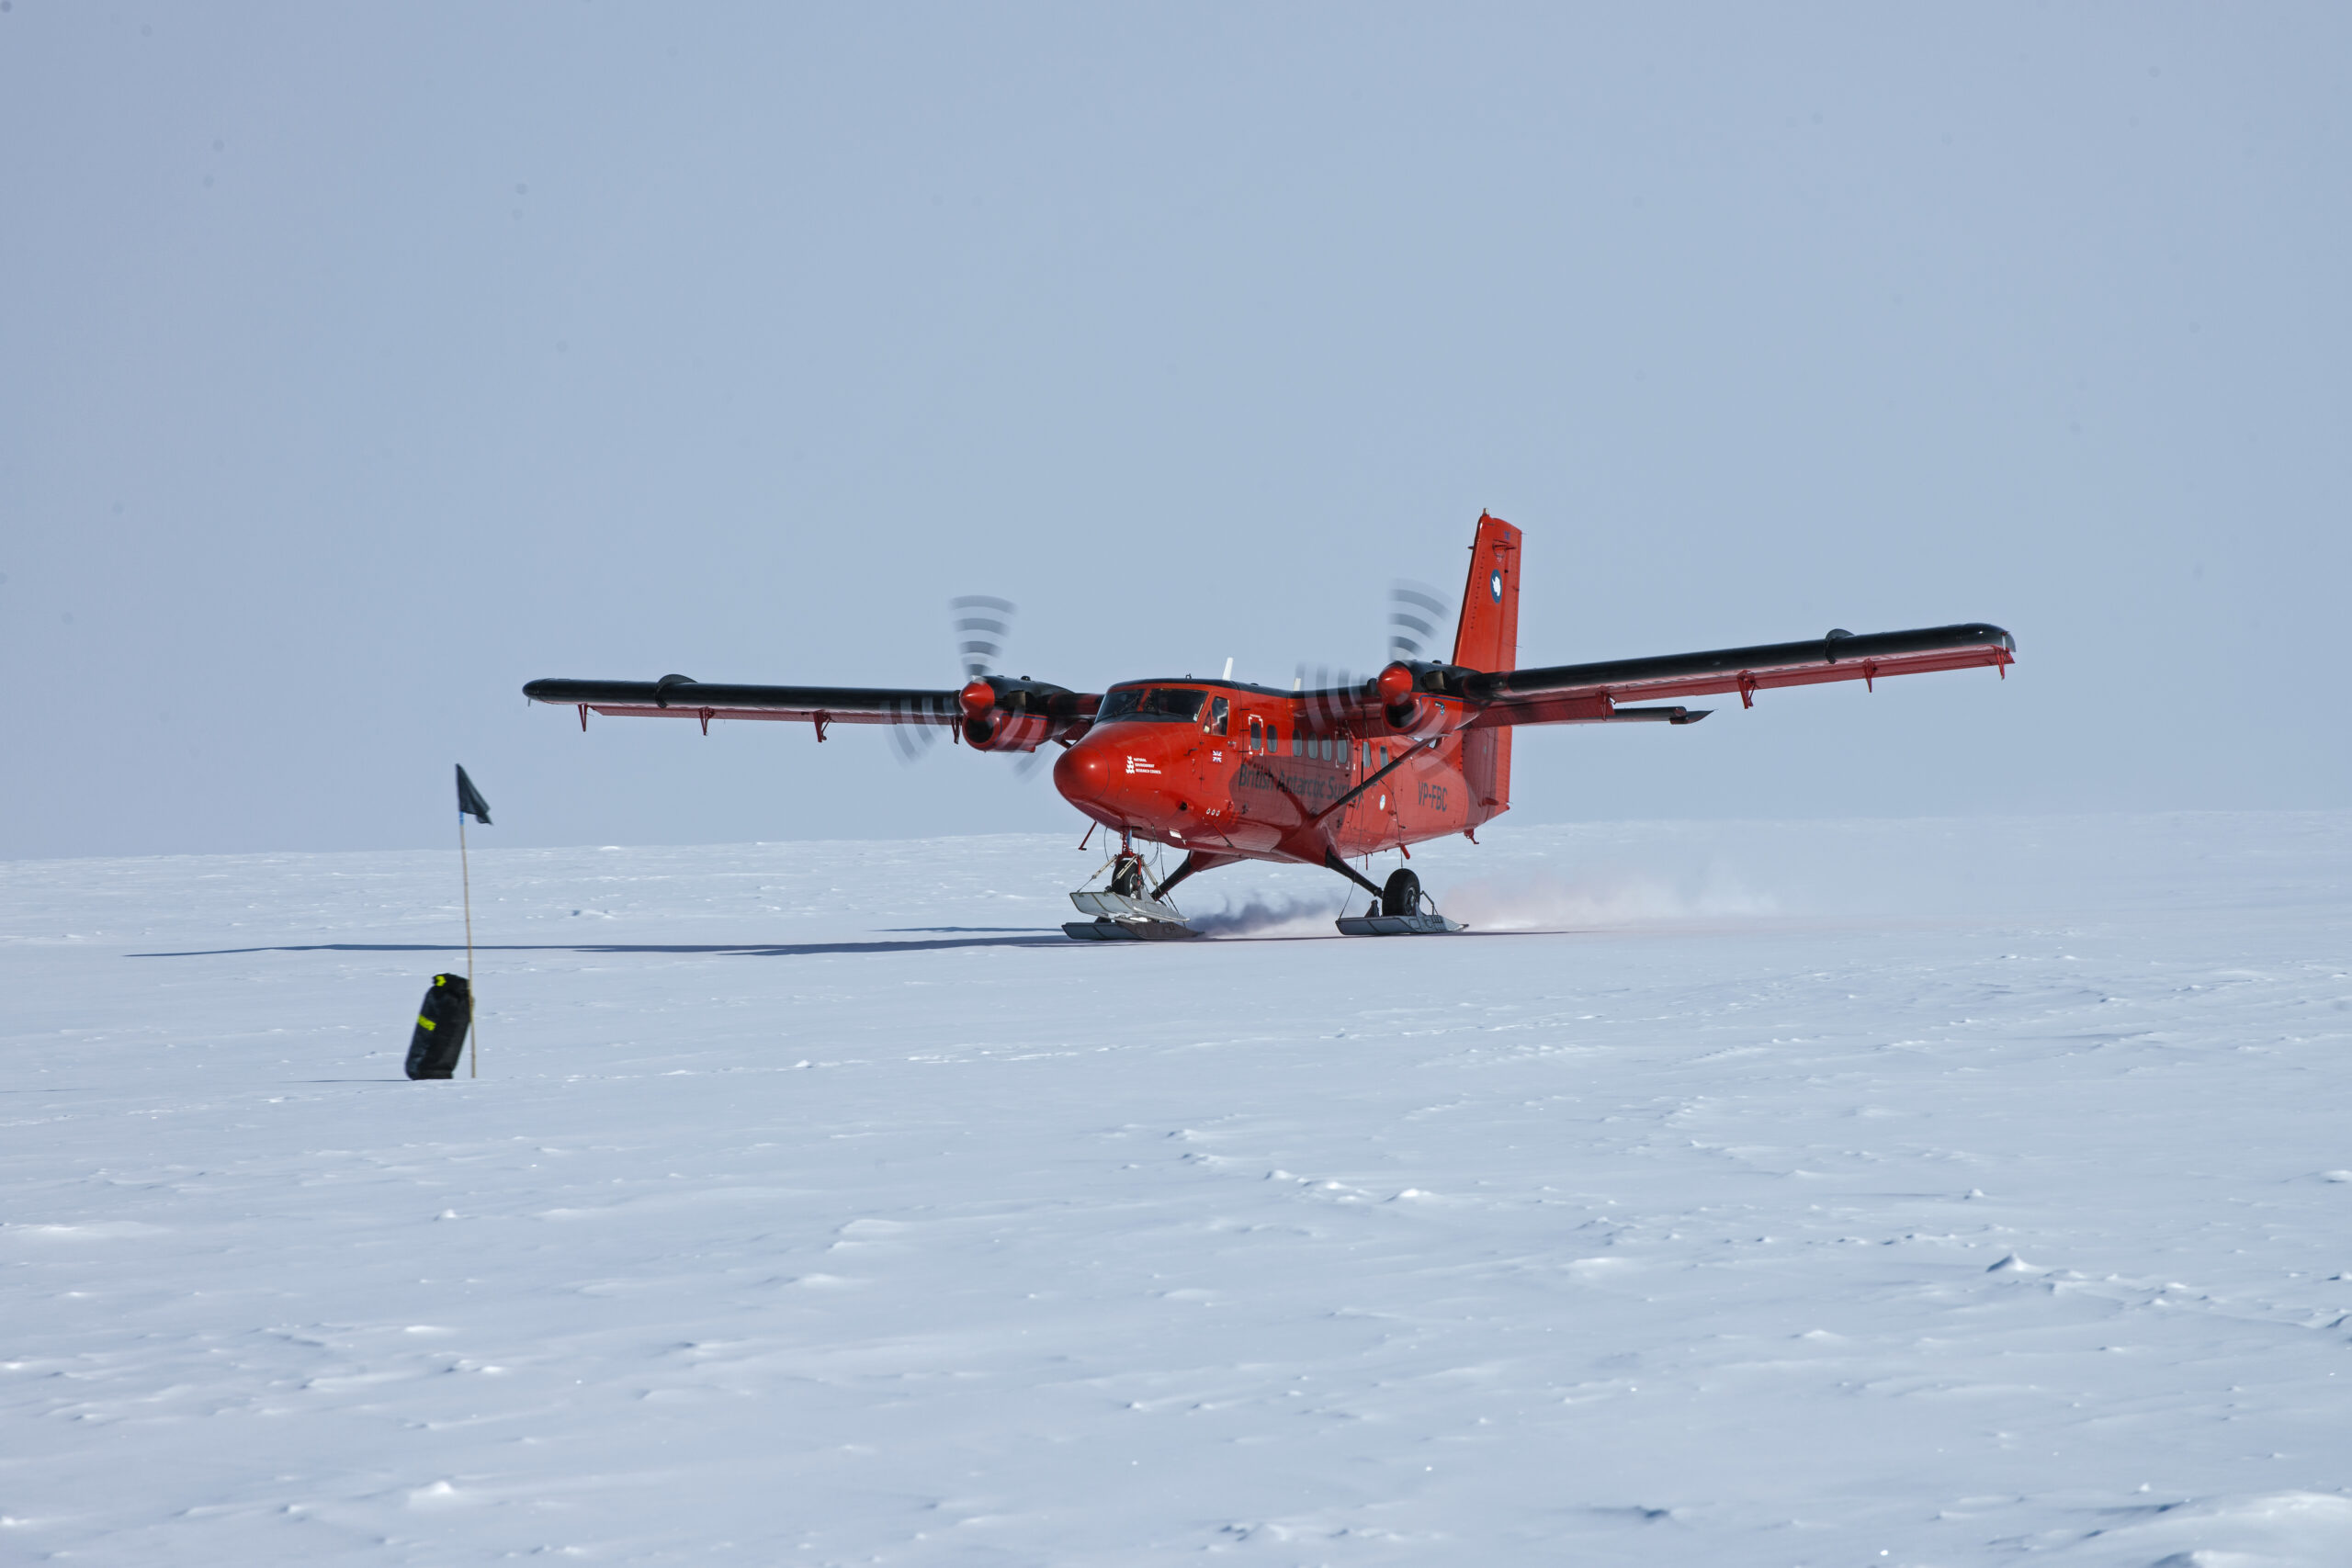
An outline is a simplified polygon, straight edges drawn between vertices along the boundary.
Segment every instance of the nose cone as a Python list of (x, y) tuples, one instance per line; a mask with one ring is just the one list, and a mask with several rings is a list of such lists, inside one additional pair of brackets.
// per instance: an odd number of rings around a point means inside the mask
[(1065, 750), (1055, 762), (1054, 780), (1060, 793), (1082, 812), (1106, 826), (1154, 832), (1182, 825), (1190, 807), (1180, 798), (1175, 781), (1164, 776), (1161, 764), (1151, 758), (1147, 737), (1137, 738), (1133, 727), (1114, 726), (1109, 732), (1091, 734)]
[(1091, 738), (1081, 739), (1068, 749), (1054, 761), (1053, 779), (1057, 791), (1076, 807), (1107, 824), (1115, 825), (1120, 820), (1112, 796), (1114, 779), (1118, 776), (1107, 750)]

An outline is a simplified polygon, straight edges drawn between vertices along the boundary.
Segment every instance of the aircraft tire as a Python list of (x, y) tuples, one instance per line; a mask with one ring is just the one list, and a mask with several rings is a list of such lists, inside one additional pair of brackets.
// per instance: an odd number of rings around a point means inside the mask
[(1414, 915), (1419, 912), (1421, 897), (1421, 887), (1417, 874), (1409, 868), (1400, 867), (1387, 878), (1383, 889), (1380, 912), (1385, 916), (1400, 917)]

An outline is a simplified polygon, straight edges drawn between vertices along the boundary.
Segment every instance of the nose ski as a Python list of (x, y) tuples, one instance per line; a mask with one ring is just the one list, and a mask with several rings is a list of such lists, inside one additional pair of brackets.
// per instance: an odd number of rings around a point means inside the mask
[(1069, 896), (1078, 911), (1093, 919), (1064, 923), (1063, 930), (1071, 939), (1086, 941), (1161, 941), (1192, 939), (1201, 935), (1172, 905), (1150, 895), (1144, 858), (1128, 845), (1109, 863), (1110, 879), (1104, 889), (1073, 891)]

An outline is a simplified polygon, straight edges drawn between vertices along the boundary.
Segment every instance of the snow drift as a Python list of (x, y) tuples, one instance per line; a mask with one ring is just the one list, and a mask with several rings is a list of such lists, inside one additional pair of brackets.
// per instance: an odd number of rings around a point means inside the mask
[[(419, 986), (458, 946), (454, 855), (414, 853), (15, 863), (0, 876), (0, 961), (9, 964), (0, 1118), (0, 1413), (17, 1437), (0, 1477), (0, 1553), (91, 1562), (478, 1562), (520, 1556), (830, 1563), (1494, 1562), (2331, 1564), (2352, 1560), (2352, 813), (2099, 819), (1524, 829), (1415, 857), (1449, 909), (1587, 931), (1090, 947), (1054, 933), (1079, 875), (1067, 839), (478, 853), (481, 1079), (410, 1084), (399, 1069)], [(1324, 921), (1329, 875), (1232, 871), (1201, 882), (1237, 935)]]

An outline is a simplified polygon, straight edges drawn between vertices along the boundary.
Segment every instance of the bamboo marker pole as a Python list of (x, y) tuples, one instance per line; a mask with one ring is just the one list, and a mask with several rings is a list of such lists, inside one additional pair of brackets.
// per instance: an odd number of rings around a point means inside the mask
[(467, 954), (466, 971), (469, 1000), (468, 1045), (469, 1077), (478, 1077), (478, 1030), (474, 1024), (475, 1005), (473, 988), (473, 945), (470, 918), (469, 866), (468, 863), (464, 813), (461, 809), (458, 819), (460, 833), (461, 870)]

